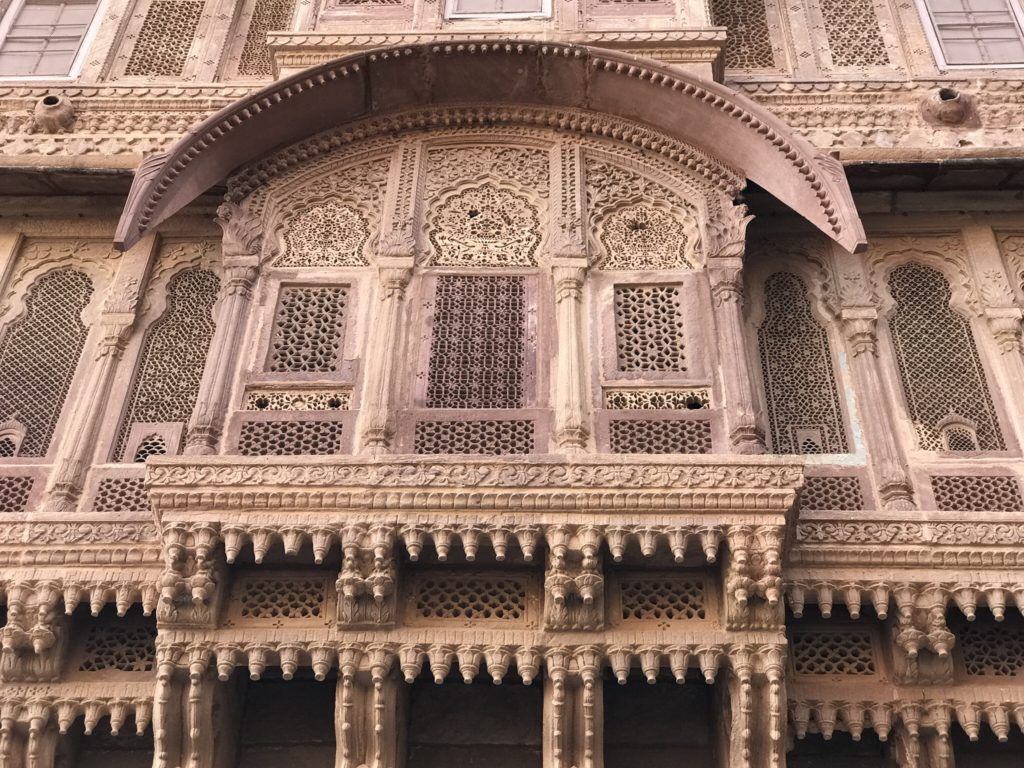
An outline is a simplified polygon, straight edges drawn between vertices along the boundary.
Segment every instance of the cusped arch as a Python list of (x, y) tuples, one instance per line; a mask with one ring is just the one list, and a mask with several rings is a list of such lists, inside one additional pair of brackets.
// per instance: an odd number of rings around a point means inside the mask
[(693, 212), (664, 202), (643, 197), (627, 201), (605, 212), (594, 222), (594, 239), (597, 246), (595, 266), (603, 271), (634, 270), (639, 271), (693, 269), (700, 263), (700, 225)]
[(167, 153), (147, 158), (139, 167), (115, 237), (117, 247), (127, 248), (231, 172), (279, 147), (291, 145), (322, 132), (372, 119), (389, 117), (408, 128), (420, 127), (426, 119), (473, 124), (507, 120), (520, 108), (539, 114), (548, 126), (588, 133), (623, 132), (623, 139), (676, 160), (674, 142), (688, 144), (760, 185), (848, 250), (862, 250), (866, 240), (840, 162), (822, 155), (763, 107), (722, 85), (708, 82), (661, 63), (584, 46), (528, 42), (480, 40), (453, 45), (430, 43), (372, 50), (345, 57), (285, 79), (228, 106), (201, 123)]

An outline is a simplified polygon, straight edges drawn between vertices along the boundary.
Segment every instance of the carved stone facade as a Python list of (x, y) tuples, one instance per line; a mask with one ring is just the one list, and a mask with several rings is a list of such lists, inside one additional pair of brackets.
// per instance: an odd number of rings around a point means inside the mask
[[(112, 0), (85, 26), (66, 76), (0, 75), (0, 768), (431, 768), (487, 765), (491, 768), (818, 768), (999, 768), (1024, 762), (1024, 352), (1023, 59), (962, 66), (925, 0), (392, 0)], [(7, 72), (14, 23), (30, 2), (0, 3), (0, 71)], [(1021, 0), (1005, 1), (1023, 41)]]

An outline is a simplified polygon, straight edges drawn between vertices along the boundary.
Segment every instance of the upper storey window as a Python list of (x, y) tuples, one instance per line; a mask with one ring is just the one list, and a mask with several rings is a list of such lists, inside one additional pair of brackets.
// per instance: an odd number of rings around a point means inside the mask
[(944, 65), (957, 66), (1024, 65), (1024, 12), (1018, 0), (921, 0), (929, 17), (937, 54)]
[(66, 76), (70, 74), (95, 14), (97, 5), (96, 1), (78, 2), (62, 2), (51, 0), (26, 0), (13, 3), (0, 26), (0, 76)]
[(499, 19), (550, 16), (551, 10), (550, 0), (448, 0), (446, 8), (446, 16), (451, 19), (468, 18), (495, 18)]

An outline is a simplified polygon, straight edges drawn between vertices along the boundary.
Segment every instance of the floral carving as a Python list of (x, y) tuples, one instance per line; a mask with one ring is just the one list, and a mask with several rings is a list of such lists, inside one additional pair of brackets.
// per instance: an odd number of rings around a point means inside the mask
[(468, 188), (448, 198), (438, 206), (431, 219), (429, 239), (433, 247), (431, 264), (439, 266), (536, 266), (536, 256), (541, 237), (540, 219), (536, 208), (521, 196), (504, 188), (489, 183), (476, 187)]

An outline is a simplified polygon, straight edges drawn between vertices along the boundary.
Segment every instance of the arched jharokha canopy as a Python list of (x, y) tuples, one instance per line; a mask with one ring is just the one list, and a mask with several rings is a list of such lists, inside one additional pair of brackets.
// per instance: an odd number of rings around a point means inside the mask
[(456, 44), (434, 43), (378, 49), (345, 57), (278, 82), (219, 111), (192, 130), (168, 152), (148, 158), (139, 166), (114, 242), (123, 250), (238, 168), (273, 151), (320, 133), (362, 120), (421, 109), (517, 106), (545, 107), (572, 124), (577, 109), (643, 125), (704, 152), (760, 185), (851, 252), (865, 247), (865, 237), (841, 164), (817, 151), (761, 106), (725, 87), (653, 61), (584, 46), (528, 42), (463, 41)]

